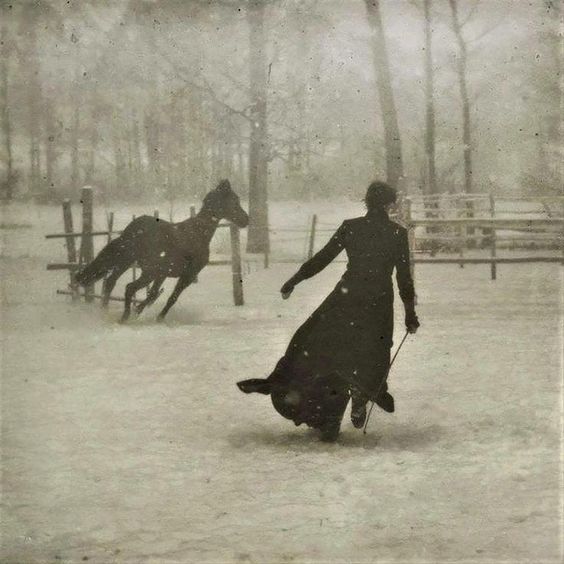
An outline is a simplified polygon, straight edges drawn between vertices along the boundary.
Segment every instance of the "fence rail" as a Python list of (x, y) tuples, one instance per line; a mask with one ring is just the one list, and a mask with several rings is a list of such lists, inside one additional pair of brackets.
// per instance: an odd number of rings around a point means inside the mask
[(521, 230), (533, 227), (564, 227), (564, 218), (530, 218), (526, 219), (510, 218), (481, 218), (473, 217), (471, 218), (430, 218), (412, 219), (408, 222), (414, 226), (447, 226), (451, 225), (456, 226), (476, 227), (502, 229), (516, 229)]

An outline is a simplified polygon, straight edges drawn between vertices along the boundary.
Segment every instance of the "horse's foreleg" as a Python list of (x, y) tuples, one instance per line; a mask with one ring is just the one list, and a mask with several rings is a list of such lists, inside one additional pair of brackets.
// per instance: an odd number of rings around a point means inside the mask
[(180, 295), (186, 287), (187, 287), (195, 280), (196, 273), (190, 273), (190, 275), (185, 277), (180, 277), (172, 293), (168, 299), (166, 304), (162, 311), (159, 314), (157, 318), (158, 321), (162, 321), (167, 313), (177, 300)]
[(104, 280), (102, 292), (103, 296), (102, 301), (102, 307), (107, 307), (110, 300), (111, 293), (113, 290), (119, 278), (128, 268), (128, 266), (124, 267), (116, 267), (111, 273), (109, 277)]
[(142, 273), (140, 277), (136, 280), (130, 283), (126, 286), (125, 297), (125, 302), (124, 311), (122, 315), (121, 321), (122, 323), (128, 320), (130, 316), (131, 310), (131, 303), (134, 297), (136, 292), (140, 289), (148, 285), (154, 279), (150, 274)]
[(136, 306), (136, 312), (139, 316), (144, 309), (146, 307), (154, 303), (159, 296), (162, 291), (161, 287), (165, 279), (164, 276), (156, 279), (153, 283), (148, 293), (147, 298)]

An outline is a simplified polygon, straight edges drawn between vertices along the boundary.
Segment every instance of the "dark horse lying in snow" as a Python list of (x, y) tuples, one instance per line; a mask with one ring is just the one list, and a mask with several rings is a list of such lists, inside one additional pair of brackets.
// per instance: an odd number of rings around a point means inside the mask
[(157, 319), (162, 320), (184, 289), (194, 281), (197, 275), (209, 262), (209, 249), (210, 243), (220, 220), (225, 219), (231, 221), (240, 227), (247, 227), (249, 219), (247, 214), (240, 205), (239, 197), (232, 189), (228, 180), (222, 180), (217, 187), (205, 196), (201, 210), (196, 216), (179, 223), (172, 223), (150, 216), (142, 216), (133, 220), (125, 229), (120, 236), (112, 241), (99, 253), (95, 259), (76, 275), (76, 281), (83, 286), (87, 286), (108, 275), (103, 288), (103, 304), (107, 305), (111, 293), (119, 277), (136, 262), (142, 271), (141, 276), (126, 286), (124, 311), (121, 320), (126, 321), (130, 315), (132, 301), (137, 290), (152, 284), (146, 299), (137, 305), (136, 312), (141, 313), (146, 306), (151, 304), (158, 298), (162, 284), (167, 277), (179, 278), (177, 284)]

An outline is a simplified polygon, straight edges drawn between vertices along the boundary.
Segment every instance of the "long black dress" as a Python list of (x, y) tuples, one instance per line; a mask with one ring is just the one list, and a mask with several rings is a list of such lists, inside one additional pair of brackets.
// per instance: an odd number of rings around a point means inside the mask
[[(376, 400), (389, 366), (393, 332), (393, 291), (392, 274), (395, 267), (400, 296), (404, 302), (413, 303), (414, 289), (410, 272), (407, 230), (390, 220), (385, 212), (369, 212), (366, 216), (344, 221), (325, 247), (303, 265), (291, 280), (294, 284), (320, 273), (344, 248), (348, 256), (347, 270), (335, 288), (316, 310), (295, 333), (285, 353), (267, 380), (246, 382), (264, 382), (263, 388), (251, 390), (271, 395), (273, 404), (277, 411), (297, 425), (305, 423), (312, 427), (323, 428), (329, 419), (341, 420), (351, 392), (360, 394), (368, 400)], [(238, 384), (244, 392), (244, 381)]]

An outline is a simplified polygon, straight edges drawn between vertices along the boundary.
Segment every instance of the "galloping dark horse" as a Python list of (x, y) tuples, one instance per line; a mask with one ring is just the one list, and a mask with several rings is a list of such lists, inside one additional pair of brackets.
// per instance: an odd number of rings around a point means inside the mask
[(122, 317), (122, 323), (130, 317), (131, 303), (137, 290), (152, 284), (146, 299), (137, 306), (137, 313), (141, 313), (146, 306), (151, 304), (158, 298), (162, 284), (167, 277), (179, 278), (177, 284), (157, 319), (162, 320), (184, 289), (194, 281), (197, 275), (209, 262), (209, 246), (220, 219), (226, 219), (241, 227), (247, 227), (249, 219), (247, 214), (240, 205), (239, 198), (232, 189), (228, 180), (222, 180), (217, 187), (205, 196), (201, 210), (196, 216), (175, 224), (149, 216), (142, 216), (132, 221), (125, 229), (120, 236), (109, 243), (88, 266), (76, 275), (76, 281), (83, 286), (87, 286), (109, 274), (103, 287), (104, 304), (107, 305), (111, 293), (119, 277), (136, 262), (142, 270), (140, 277), (126, 286), (124, 311)]

